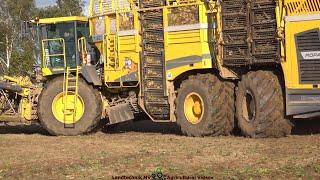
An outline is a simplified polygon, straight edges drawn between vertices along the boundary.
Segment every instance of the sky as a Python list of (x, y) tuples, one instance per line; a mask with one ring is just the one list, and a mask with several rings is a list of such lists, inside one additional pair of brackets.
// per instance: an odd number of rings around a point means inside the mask
[[(45, 7), (49, 6), (54, 5), (56, 4), (56, 0), (35, 0), (37, 8), (38, 7)], [(84, 10), (86, 11), (83, 13), (87, 14), (87, 12), (89, 4), (89, 0), (84, 0), (85, 4)]]

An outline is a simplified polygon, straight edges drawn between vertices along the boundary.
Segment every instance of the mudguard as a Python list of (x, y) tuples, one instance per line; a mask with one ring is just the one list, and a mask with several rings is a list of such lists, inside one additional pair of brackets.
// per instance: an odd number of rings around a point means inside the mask
[(84, 79), (89, 83), (91, 83), (96, 86), (101, 86), (102, 84), (102, 82), (98, 75), (97, 70), (96, 72), (95, 66), (86, 66), (82, 67), (81, 73)]

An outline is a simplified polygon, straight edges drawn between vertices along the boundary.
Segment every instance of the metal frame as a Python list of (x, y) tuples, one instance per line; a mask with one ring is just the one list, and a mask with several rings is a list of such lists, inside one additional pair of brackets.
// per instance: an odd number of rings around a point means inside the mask
[[(62, 55), (64, 62), (64, 67), (66, 67), (66, 55), (65, 40), (62, 38), (55, 38), (51, 39), (43, 39), (42, 42), (42, 55), (43, 53), (42, 66), (43, 68), (47, 68), (48, 67), (47, 65), (47, 61), (48, 59), (46, 58), (55, 57), (61, 57)], [(49, 43), (51, 41), (57, 41), (62, 42), (63, 46), (63, 53), (61, 54), (50, 54), (50, 51), (49, 54), (46, 54), (45, 48), (43, 47), (45, 47), (45, 43)]]

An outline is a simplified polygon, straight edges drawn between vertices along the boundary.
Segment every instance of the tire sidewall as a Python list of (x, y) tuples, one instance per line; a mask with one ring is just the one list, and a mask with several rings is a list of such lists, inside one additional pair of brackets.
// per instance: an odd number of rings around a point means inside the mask
[[(286, 136), (290, 134), (293, 126), (289, 120), (285, 118), (285, 113), (284, 100), (281, 88), (281, 83), (278, 76), (274, 73), (269, 71), (253, 71), (255, 72), (250, 72), (242, 77), (242, 79), (239, 84), (236, 97), (236, 112), (239, 126), (243, 134), (248, 137), (257, 138), (275, 137), (277, 138)], [(256, 116), (252, 123), (248, 123), (242, 114), (243, 110), (242, 103), (244, 99), (246, 94), (246, 90), (250, 91), (255, 101), (255, 106)]]
[[(63, 91), (63, 77), (57, 77), (48, 83), (42, 93), (39, 100), (39, 115), (41, 123), (51, 134), (56, 135), (80, 135), (86, 133), (94, 128), (98, 123), (93, 115), (97, 114), (97, 111), (102, 111), (100, 106), (98, 105), (102, 103), (98, 103), (94, 102), (100, 100), (96, 98), (94, 90), (81, 79), (79, 79), (79, 95), (82, 99), (84, 103), (85, 109), (83, 115), (80, 120), (79, 120), (73, 125), (66, 125), (56, 119), (52, 111), (52, 104), (55, 97)], [(73, 128), (64, 128), (70, 126)]]
[[(255, 132), (259, 119), (258, 121), (258, 117), (260, 117), (260, 113), (258, 104), (259, 100), (258, 94), (255, 88), (252, 83), (246, 81), (242, 83), (244, 84), (240, 84), (237, 94), (236, 101), (236, 109), (238, 121), (238, 124), (241, 129), (244, 133), (249, 135), (251, 136), (255, 136)], [(255, 118), (250, 122), (247, 121), (243, 114), (243, 101), (244, 103), (246, 96), (248, 90), (251, 94), (252, 95), (255, 107)]]

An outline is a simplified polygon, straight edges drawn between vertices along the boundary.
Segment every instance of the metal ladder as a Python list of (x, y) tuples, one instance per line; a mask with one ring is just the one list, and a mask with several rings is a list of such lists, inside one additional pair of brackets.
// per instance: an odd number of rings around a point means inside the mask
[[(63, 104), (64, 122), (65, 128), (73, 128), (75, 127), (76, 113), (77, 107), (76, 109), (78, 98), (79, 73), (81, 68), (80, 66), (75, 67), (77, 68), (73, 68), (67, 67), (65, 72), (64, 73), (64, 81), (63, 90), (64, 94), (63, 99)], [(67, 116), (69, 116), (72, 115), (72, 123), (67, 123)], [(73, 102), (67, 97), (71, 95), (73, 95)]]

